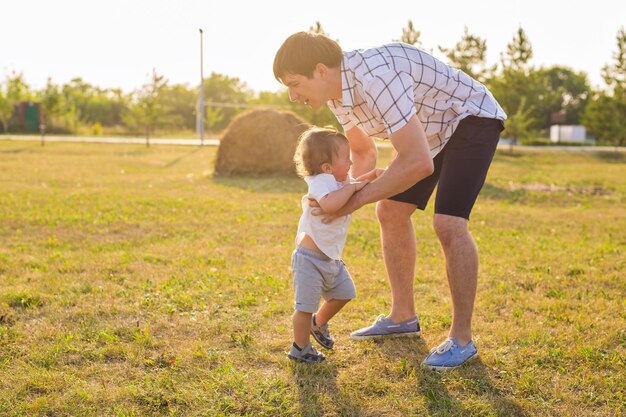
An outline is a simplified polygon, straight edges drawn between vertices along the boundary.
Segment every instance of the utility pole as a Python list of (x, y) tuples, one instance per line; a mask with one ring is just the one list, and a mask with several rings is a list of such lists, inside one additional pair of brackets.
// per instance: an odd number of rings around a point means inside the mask
[(197, 133), (200, 141), (202, 147), (204, 143), (204, 128), (205, 106), (204, 88), (203, 69), (203, 32), (202, 28), (199, 29), (200, 37), (200, 74), (201, 78), (199, 96), (197, 110)]

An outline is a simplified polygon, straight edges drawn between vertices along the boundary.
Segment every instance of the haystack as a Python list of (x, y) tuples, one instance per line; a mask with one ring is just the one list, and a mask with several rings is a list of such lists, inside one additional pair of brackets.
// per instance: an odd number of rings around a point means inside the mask
[(280, 112), (272, 110), (253, 110), (239, 116), (232, 121), (221, 138), (216, 160), (215, 173), (222, 176), (239, 175), (289, 175), (295, 172), (293, 157), (296, 148), (298, 137), (310, 126), (307, 122), (290, 112)]

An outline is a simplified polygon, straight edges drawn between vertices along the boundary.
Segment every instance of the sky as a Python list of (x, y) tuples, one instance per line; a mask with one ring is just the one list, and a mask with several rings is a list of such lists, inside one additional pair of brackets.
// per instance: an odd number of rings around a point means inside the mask
[(487, 40), (487, 63), (496, 64), (521, 25), (533, 46), (534, 56), (530, 63), (536, 66), (562, 65), (588, 74), (592, 87), (603, 87), (600, 68), (610, 62), (617, 47), (616, 35), (620, 27), (626, 26), (626, 1), (618, 0), (573, 1), (569, 0), (462, 0), (429, 1), (387, 0), (378, 3), (362, 0), (324, 0), (302, 1), (267, 0), (106, 0), (0, 0), (2, 15), (0, 26), (0, 81), (15, 71), (23, 74), (27, 83), (36, 90), (44, 87), (49, 77), (56, 84), (63, 84), (77, 77), (100, 88), (120, 88), (128, 93), (146, 83), (153, 69), (168, 79), (170, 84), (200, 85), (200, 27), (204, 32), (204, 77), (214, 72), (238, 78), (255, 91), (278, 91), (282, 86), (273, 78), (272, 67), (274, 55), (286, 37), (297, 31), (306, 30), (319, 21), (325, 31), (347, 51), (381, 45), (399, 38), (410, 19), (421, 34), (421, 41), (426, 50), (434, 49), (434, 56), (445, 59), (437, 47), (453, 47), (461, 38), (466, 25), (472, 34)]

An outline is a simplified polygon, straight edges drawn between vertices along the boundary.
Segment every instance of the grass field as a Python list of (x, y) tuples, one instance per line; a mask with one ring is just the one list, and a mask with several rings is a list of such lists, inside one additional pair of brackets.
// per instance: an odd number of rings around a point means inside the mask
[(419, 367), (428, 350), (444, 338), (450, 323), (450, 302), (440, 250), (431, 226), (432, 207), (414, 217), (419, 251), (415, 282), (415, 295), (423, 331), (422, 339), (354, 342), (347, 335), (389, 309), (389, 296), (373, 206), (365, 207), (354, 215), (344, 255), (360, 294), (331, 324), (338, 343), (325, 364), (309, 366), (290, 363), (284, 354), (291, 342), (292, 294), (289, 265), (304, 183), (296, 178), (222, 179), (211, 176), (216, 148), (146, 147), (139, 145), (46, 144), (0, 141), (0, 416), (296, 416), (419, 416), (423, 415), (534, 416), (617, 416), (626, 414), (626, 155), (569, 152), (498, 153), (470, 223), (482, 257), (474, 326), (480, 361), (448, 373), (436, 373)]

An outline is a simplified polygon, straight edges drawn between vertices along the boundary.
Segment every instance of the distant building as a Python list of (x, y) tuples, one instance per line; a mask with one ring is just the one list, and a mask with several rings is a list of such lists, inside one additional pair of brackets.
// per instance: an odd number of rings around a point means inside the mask
[(41, 120), (40, 103), (24, 101), (18, 103), (15, 107), (15, 111), (14, 115), (17, 125), (19, 131), (32, 132), (38, 132), (40, 126)]
[(586, 140), (586, 130), (584, 126), (576, 125), (552, 125), (550, 129), (550, 138), (551, 142), (575, 142), (584, 143)]

